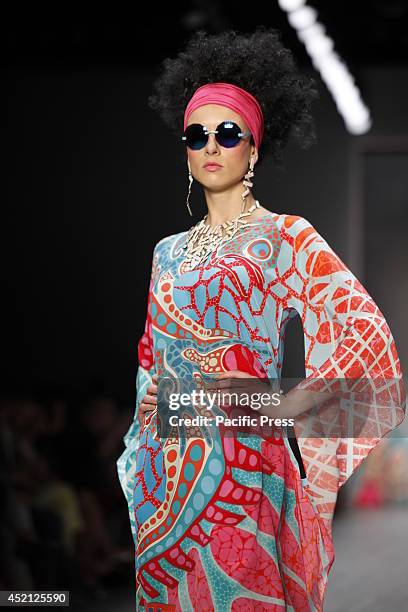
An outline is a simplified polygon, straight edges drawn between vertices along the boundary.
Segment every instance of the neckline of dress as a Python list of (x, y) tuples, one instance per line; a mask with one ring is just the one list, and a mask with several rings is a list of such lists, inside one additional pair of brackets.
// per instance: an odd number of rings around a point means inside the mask
[[(273, 216), (278, 216), (282, 213), (278, 213), (271, 211), (269, 211), (261, 217), (257, 218), (254, 218), (250, 221), (248, 221), (248, 225), (242, 226), (239, 228), (241, 229), (245, 227), (249, 227), (254, 225), (255, 224), (265, 220), (268, 216), (275, 217)], [(191, 228), (180, 233), (184, 234), (188, 234)]]
[[(276, 213), (271, 211), (267, 211), (262, 217), (254, 218), (247, 218), (247, 223), (251, 225), (256, 222), (264, 220), (267, 217), (271, 215), (272, 216), (276, 216), (280, 213)], [(218, 227), (216, 226), (207, 226), (210, 227)]]

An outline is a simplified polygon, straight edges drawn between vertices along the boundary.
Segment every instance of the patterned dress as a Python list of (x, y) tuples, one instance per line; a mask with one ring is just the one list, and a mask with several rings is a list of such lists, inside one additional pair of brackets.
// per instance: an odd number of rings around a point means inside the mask
[[(191, 272), (182, 267), (186, 231), (159, 240), (154, 250), (145, 330), (138, 346), (137, 396), (134, 419), (124, 439), (126, 448), (117, 461), (120, 481), (127, 500), (135, 545), (136, 608), (147, 611), (322, 611), (328, 575), (334, 559), (331, 526), (338, 490), (386, 433), (397, 427), (403, 419), (406, 395), (394, 340), (382, 313), (362, 285), (310, 223), (303, 217), (271, 212), (251, 222)], [(285, 427), (268, 436), (262, 429), (248, 436), (232, 431), (228, 437), (221, 427), (210, 436), (164, 437), (158, 435), (157, 410), (152, 411), (141, 428), (137, 411), (154, 374), (177, 377), (190, 376), (198, 381), (202, 375), (223, 371), (240, 370), (261, 378), (280, 379), (283, 357), (285, 328), (291, 317), (300, 315), (304, 334), (306, 378), (298, 387), (334, 394), (317, 409), (297, 418), (294, 427), (306, 473), (303, 479)]]

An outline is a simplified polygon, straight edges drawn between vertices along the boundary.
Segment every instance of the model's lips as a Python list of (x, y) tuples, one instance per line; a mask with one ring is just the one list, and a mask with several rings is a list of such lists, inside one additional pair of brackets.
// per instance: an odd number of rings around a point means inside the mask
[(211, 171), (217, 170), (223, 167), (219, 164), (215, 163), (208, 163), (204, 165), (204, 167), (205, 169)]

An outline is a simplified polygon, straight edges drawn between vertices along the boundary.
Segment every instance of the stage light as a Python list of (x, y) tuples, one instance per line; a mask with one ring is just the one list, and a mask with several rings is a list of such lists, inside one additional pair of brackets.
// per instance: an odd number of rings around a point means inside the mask
[(355, 84), (355, 79), (334, 49), (334, 42), (327, 34), (324, 27), (317, 19), (317, 11), (313, 8), (307, 6), (305, 0), (278, 0), (279, 6), (287, 12), (288, 20), (297, 33), (298, 38), (305, 46), (314, 67), (320, 74), (331, 94), (336, 106), (344, 121), (347, 130), (354, 135), (364, 134), (371, 128), (372, 124), (369, 110), (361, 98), (360, 92)]
[(281, 8), (286, 11), (294, 11), (298, 9), (302, 6), (304, 5), (306, 0), (278, 0), (278, 2)]
[(322, 25), (316, 23), (308, 27), (303, 29), (298, 32), (299, 39), (304, 43), (309, 54), (313, 58), (319, 55), (327, 55), (334, 47), (334, 42), (326, 34)]
[(296, 10), (288, 13), (288, 19), (290, 23), (295, 29), (300, 30), (307, 28), (311, 26), (315, 23), (317, 15), (316, 11), (310, 7), (304, 6)]

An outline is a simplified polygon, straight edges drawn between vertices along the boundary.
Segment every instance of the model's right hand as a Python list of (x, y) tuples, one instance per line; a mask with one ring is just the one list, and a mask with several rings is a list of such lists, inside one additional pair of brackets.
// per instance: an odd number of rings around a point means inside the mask
[(152, 382), (147, 389), (147, 393), (142, 400), (139, 406), (139, 420), (142, 426), (144, 425), (144, 421), (147, 413), (153, 410), (157, 407), (157, 387), (158, 375), (154, 374), (152, 377)]

